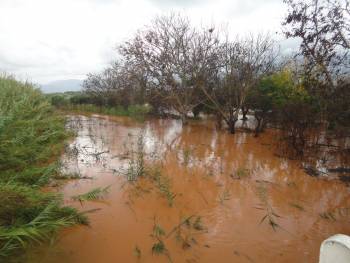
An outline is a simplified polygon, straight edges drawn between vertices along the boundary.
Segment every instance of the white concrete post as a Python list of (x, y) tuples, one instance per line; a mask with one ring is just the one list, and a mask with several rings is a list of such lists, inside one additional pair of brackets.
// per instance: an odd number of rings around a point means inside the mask
[(332, 236), (322, 242), (320, 250), (320, 258), (319, 263), (350, 263), (350, 237), (346, 235), (341, 234), (337, 234), (337, 235)]

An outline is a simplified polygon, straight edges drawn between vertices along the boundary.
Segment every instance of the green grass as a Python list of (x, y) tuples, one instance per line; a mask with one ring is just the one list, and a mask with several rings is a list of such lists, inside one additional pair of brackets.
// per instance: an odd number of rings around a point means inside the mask
[(55, 178), (59, 176), (60, 168), (58, 160), (64, 148), (65, 141), (70, 135), (65, 128), (65, 118), (57, 114), (43, 94), (30, 83), (22, 83), (9, 76), (1, 75), (0, 80), (0, 199), (0, 262), (7, 260), (12, 256), (21, 254), (29, 246), (43, 242), (51, 238), (60, 228), (79, 223), (87, 223), (87, 218), (74, 209), (62, 205), (62, 198), (58, 195), (41, 191), (41, 187), (46, 185)]
[(134, 181), (138, 179), (139, 177), (143, 177), (145, 175), (146, 171), (145, 156), (146, 158), (145, 147), (145, 140), (144, 135), (142, 132), (138, 134), (137, 143), (135, 151), (131, 148), (131, 154), (128, 166), (126, 173), (127, 180), (130, 181)]
[(153, 169), (149, 171), (149, 174), (152, 180), (159, 191), (160, 194), (166, 199), (169, 206), (171, 207), (173, 206), (176, 195), (172, 190), (172, 184), (171, 179), (167, 176), (162, 174), (162, 173), (158, 167), (154, 167)]
[(240, 179), (244, 178), (250, 175), (250, 170), (243, 167), (239, 167), (236, 171), (236, 176), (239, 180)]
[(268, 190), (266, 186), (260, 183), (258, 183), (256, 187), (256, 193), (258, 198), (260, 199), (261, 203), (260, 205), (254, 208), (265, 211), (265, 215), (260, 220), (259, 224), (262, 224), (263, 222), (267, 222), (272, 228), (275, 232), (278, 228), (284, 229), (277, 223), (277, 218), (281, 218), (281, 216), (276, 213), (273, 208), (269, 203)]
[(140, 259), (142, 254), (141, 249), (136, 245), (134, 249), (134, 255), (135, 255), (137, 259)]
[(155, 254), (163, 254), (166, 250), (166, 248), (164, 242), (161, 240), (159, 240), (159, 241), (153, 244), (152, 249), (152, 253)]
[(184, 148), (186, 149), (183, 149), (183, 164), (184, 166), (188, 166), (189, 162), (190, 163), (192, 152), (192, 150), (188, 148)]
[(231, 195), (229, 191), (227, 190), (226, 190), (220, 194), (219, 197), (219, 203), (223, 205), (225, 201), (227, 201), (231, 199)]
[(108, 186), (103, 188), (97, 187), (86, 193), (74, 196), (71, 198), (74, 200), (82, 202), (85, 201), (90, 201), (95, 200), (102, 199), (104, 195), (108, 193), (111, 186), (111, 185)]
[(168, 255), (168, 251), (162, 239), (166, 234), (164, 230), (160, 225), (155, 222), (154, 223), (153, 230), (151, 235), (156, 241), (152, 246), (151, 251), (152, 249), (152, 254), (163, 254), (167, 253)]
[(202, 220), (200, 216), (197, 216), (193, 224), (193, 228), (196, 230), (200, 231), (205, 229), (203, 225)]
[(290, 206), (295, 208), (301, 211), (305, 211), (304, 206), (303, 208), (300, 204), (294, 203), (290, 202), (292, 203), (289, 203)]

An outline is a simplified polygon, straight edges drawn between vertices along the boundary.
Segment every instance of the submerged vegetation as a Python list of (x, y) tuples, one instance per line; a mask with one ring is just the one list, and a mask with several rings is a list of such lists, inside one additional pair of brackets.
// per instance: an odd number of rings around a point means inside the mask
[(0, 200), (0, 262), (1, 260), (21, 251), (32, 244), (39, 243), (50, 238), (58, 229), (80, 223), (87, 224), (86, 217), (72, 208), (63, 206), (61, 196), (56, 194), (44, 192), (39, 188), (48, 185), (53, 178), (59, 176), (60, 167), (56, 161), (60, 156), (64, 147), (64, 141), (70, 136), (65, 129), (65, 119), (54, 113), (54, 109), (40, 91), (31, 84), (20, 82), (9, 76), (0, 76)]
[(203, 224), (200, 216), (193, 215), (183, 218), (181, 218), (180, 223), (174, 226), (168, 233), (157, 223), (154, 217), (154, 223), (151, 236), (155, 241), (152, 246), (151, 250), (153, 255), (164, 255), (168, 257), (169, 262), (173, 262), (170, 256), (170, 252), (166, 246), (165, 241), (172, 237), (174, 237), (178, 244), (180, 244), (182, 249), (186, 250), (197, 244), (197, 242), (194, 236), (202, 231), (206, 230)]
[(150, 176), (158, 190), (159, 190), (159, 193), (166, 199), (169, 206), (172, 207), (176, 196), (176, 194), (172, 192), (171, 187), (171, 179), (165, 175), (158, 169), (157, 168), (150, 171)]
[(277, 218), (278, 218), (282, 217), (280, 216), (276, 213), (271, 205), (268, 200), (268, 190), (266, 186), (263, 182), (258, 182), (256, 189), (257, 195), (261, 202), (256, 208), (257, 209), (265, 211), (265, 215), (261, 218), (260, 223), (260, 224), (267, 221), (274, 231), (281, 227), (277, 222)]
[(104, 195), (105, 195), (108, 193), (109, 189), (111, 186), (109, 184), (109, 186), (101, 188), (102, 187), (98, 187), (91, 190), (86, 193), (78, 195), (72, 197), (72, 199), (80, 202), (81, 203), (84, 201), (88, 201), (102, 199)]

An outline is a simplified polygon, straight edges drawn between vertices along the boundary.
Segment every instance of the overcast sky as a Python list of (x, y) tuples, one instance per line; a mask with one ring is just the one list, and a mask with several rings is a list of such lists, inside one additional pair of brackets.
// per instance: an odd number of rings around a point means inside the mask
[[(190, 17), (195, 24), (209, 24), (228, 25), (232, 34), (243, 34), (247, 32), (255, 33), (260, 31), (274, 33), (281, 32), (281, 21), (286, 11), (286, 7), (281, 0), (140, 0), (136, 1), (130, 0), (0, 0), (0, 72), (12, 73), (23, 79), (27, 79), (41, 84), (60, 79), (83, 79), (87, 73), (101, 70), (112, 61), (115, 56), (115, 45), (129, 38), (139, 28), (146, 24), (155, 16), (159, 14), (181, 11)], [(284, 49), (294, 45), (283, 42)], [(276, 39), (282, 39), (282, 34), (275, 34)]]

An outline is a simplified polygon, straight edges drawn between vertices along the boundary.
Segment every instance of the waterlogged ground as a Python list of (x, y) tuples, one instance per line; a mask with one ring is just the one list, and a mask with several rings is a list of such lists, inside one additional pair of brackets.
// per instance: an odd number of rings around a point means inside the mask
[[(79, 132), (77, 138), (71, 143), (69, 152), (63, 158), (67, 171), (78, 174), (86, 179), (70, 180), (58, 189), (65, 195), (66, 204), (76, 207), (83, 211), (94, 210), (89, 214), (91, 227), (79, 226), (63, 231), (56, 242), (30, 255), (32, 262), (101, 263), (130, 262), (251, 262), (291, 262), (318, 262), (319, 246), (324, 239), (336, 233), (350, 234), (350, 200), (348, 187), (338, 181), (330, 181), (311, 177), (304, 172), (299, 162), (276, 157), (273, 145), (277, 137), (270, 131), (257, 138), (250, 134), (239, 132), (235, 135), (215, 131), (211, 122), (197, 122), (184, 128), (178, 120), (154, 120), (140, 123), (124, 118), (96, 116), (74, 116), (69, 124)], [(126, 176), (131, 160), (140, 156), (135, 151), (140, 148), (140, 134), (142, 134), (148, 176), (133, 183), (127, 181)], [(85, 193), (97, 187), (109, 187), (103, 199), (95, 201), (73, 201), (71, 197)]]

